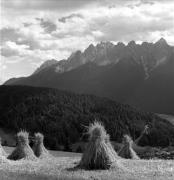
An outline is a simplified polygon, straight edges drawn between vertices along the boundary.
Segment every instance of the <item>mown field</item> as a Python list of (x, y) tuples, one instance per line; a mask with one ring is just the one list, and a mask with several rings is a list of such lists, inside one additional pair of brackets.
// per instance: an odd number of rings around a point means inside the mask
[[(0, 180), (60, 180), (81, 180), (85, 179), (98, 180), (141, 180), (174, 180), (174, 161), (170, 160), (128, 160), (122, 159), (118, 160), (110, 170), (105, 170), (89, 171), (76, 168), (82, 154), (75, 153), (61, 152), (55, 151), (51, 151), (52, 157), (48, 159), (33, 161), (22, 160), (18, 161), (11, 161), (4, 159), (0, 159)], [(10, 152), (13, 150), (10, 148), (5, 148), (6, 152)]]

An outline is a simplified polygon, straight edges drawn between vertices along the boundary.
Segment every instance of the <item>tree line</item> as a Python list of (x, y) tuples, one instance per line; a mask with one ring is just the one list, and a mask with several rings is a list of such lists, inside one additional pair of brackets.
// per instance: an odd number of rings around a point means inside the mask
[(31, 135), (38, 131), (44, 134), (46, 146), (51, 149), (58, 149), (62, 146), (69, 150), (71, 144), (81, 141), (86, 141), (88, 137), (85, 133), (87, 131), (86, 127), (95, 120), (101, 121), (105, 127), (112, 141), (121, 142), (124, 134), (129, 134), (134, 140), (138, 137), (146, 124), (150, 124), (151, 128), (150, 134), (139, 142), (143, 145), (158, 146), (167, 146), (174, 137), (174, 127), (168, 122), (151, 113), (140, 111), (128, 105), (121, 104), (106, 98), (102, 98), (91, 95), (77, 94), (69, 92), (46, 88), (39, 88), (23, 86), (0, 86), (0, 126), (15, 132), (17, 132), (22, 129), (29, 131)]

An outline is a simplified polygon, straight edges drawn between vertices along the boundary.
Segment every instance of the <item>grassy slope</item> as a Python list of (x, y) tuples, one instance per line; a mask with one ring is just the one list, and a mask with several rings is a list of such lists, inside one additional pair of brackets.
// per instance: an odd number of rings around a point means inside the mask
[(0, 179), (7, 180), (17, 179), (18, 180), (48, 180), (56, 179), (67, 180), (81, 180), (85, 179), (106, 180), (108, 179), (113, 180), (140, 180), (138, 179), (145, 180), (174, 180), (174, 161), (158, 160), (126, 160), (122, 159), (115, 163), (115, 166), (111, 170), (107, 170), (89, 171), (74, 168), (80, 159), (80, 154), (70, 153), (63, 154), (63, 153), (57, 152), (57, 156), (50, 159), (44, 160), (39, 160), (35, 162), (20, 160), (22, 161), (8, 161), (4, 163), (0, 163)]
[(159, 114), (157, 115), (162, 118), (167, 120), (174, 125), (174, 116), (173, 115)]

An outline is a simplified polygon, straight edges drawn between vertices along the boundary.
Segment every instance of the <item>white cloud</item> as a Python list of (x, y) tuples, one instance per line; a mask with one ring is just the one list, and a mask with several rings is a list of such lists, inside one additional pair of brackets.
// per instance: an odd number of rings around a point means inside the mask
[(6, 57), (18, 55), (21, 56), (27, 54), (26, 52), (28, 51), (29, 47), (28, 45), (23, 45), (25, 44), (21, 45), (18, 45), (14, 42), (8, 41), (2, 46), (1, 53), (2, 51), (2, 56), (6, 56)]
[(97, 37), (98, 41), (102, 40), (117, 41), (129, 41), (133, 39), (139, 41), (150, 41), (154, 40), (153, 35), (159, 31), (162, 33), (166, 31), (170, 33), (174, 27), (174, 13), (173, 15), (174, 9), (174, 2), (172, 7), (167, 4), (155, 3), (153, 5), (149, 4), (142, 4), (138, 6), (132, 6), (131, 8), (128, 6), (118, 6), (120, 7), (115, 6), (111, 8), (104, 7), (93, 9), (89, 12), (90, 11), (84, 11), (82, 16), (86, 17), (91, 30), (100, 31), (101, 36)]

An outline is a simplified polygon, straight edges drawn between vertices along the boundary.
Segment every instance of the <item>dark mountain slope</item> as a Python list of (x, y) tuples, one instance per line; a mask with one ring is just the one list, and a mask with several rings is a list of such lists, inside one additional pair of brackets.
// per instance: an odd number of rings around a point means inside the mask
[(41, 87), (48, 87), (81, 93), (92, 94), (113, 99), (119, 102), (130, 104), (146, 111), (151, 111), (157, 113), (170, 114), (174, 114), (174, 62), (174, 47), (167, 44), (167, 42), (162, 38), (155, 43), (144, 42), (140, 45), (132, 41), (125, 45), (121, 42), (116, 45), (108, 42), (103, 42), (95, 46), (91, 44), (84, 52), (78, 51), (72, 54), (67, 60), (57, 61), (53, 60), (46, 62), (30, 76), (25, 78), (19, 78), (10, 80), (5, 83), (7, 85), (25, 85)]
[(41, 72), (31, 76), (23, 79), (14, 84), (21, 85), (37, 86), (44, 87), (49, 87), (81, 93), (93, 94), (97, 95), (116, 99), (116, 100), (124, 103), (126, 100), (130, 98), (139, 85), (144, 82), (144, 73), (141, 66), (132, 60), (125, 59), (121, 61), (116, 65), (98, 66), (96, 64), (91, 62), (81, 66), (80, 67), (64, 73), (63, 74), (59, 74), (54, 71), (54, 67), (45, 70)]
[(145, 110), (149, 111), (153, 109), (154, 112), (159, 112), (165, 114), (174, 114), (174, 53), (167, 62), (160, 66), (159, 66), (154, 70), (149, 79), (148, 79), (139, 87), (135, 93), (135, 96), (128, 100), (127, 103), (140, 107)]
[(16, 132), (21, 129), (25, 129), (33, 133), (39, 131), (44, 133), (46, 137), (46, 145), (53, 149), (58, 148), (58, 145), (63, 144), (66, 148), (72, 143), (82, 140), (82, 135), (85, 130), (85, 126), (96, 119), (102, 121), (106, 127), (107, 131), (111, 135), (111, 139), (115, 141), (121, 141), (123, 134), (128, 133), (134, 138), (138, 137), (146, 124), (150, 124), (151, 130), (149, 136), (141, 142), (142, 144), (156, 146), (167, 146), (170, 140), (174, 138), (174, 127), (168, 121), (164, 120), (153, 114), (140, 111), (127, 105), (120, 104), (110, 100), (90, 95), (82, 95), (46, 88), (38, 88), (23, 86), (0, 86), (0, 127)]

